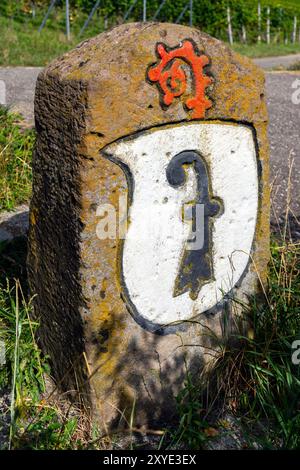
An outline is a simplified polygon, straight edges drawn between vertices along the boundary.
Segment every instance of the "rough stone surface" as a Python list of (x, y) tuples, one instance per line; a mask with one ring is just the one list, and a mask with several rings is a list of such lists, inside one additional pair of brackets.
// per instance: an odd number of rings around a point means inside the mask
[[(30, 244), (28, 266), (31, 289), (35, 294), (35, 313), (41, 320), (40, 336), (42, 345), (51, 358), (56, 379), (65, 390), (77, 390), (102, 425), (126, 426), (133, 413), (136, 426), (169, 421), (175, 416), (174, 397), (182, 387), (187, 370), (197, 374), (209, 361), (218, 343), (217, 338), (225, 335), (235, 313), (235, 307), (229, 296), (214, 311), (202, 314), (173, 333), (164, 335), (155, 334), (141, 327), (129, 313), (122, 291), (118, 253), (120, 240), (97, 238), (97, 207), (102, 204), (113, 204), (117, 209), (120, 196), (127, 197), (129, 190), (125, 173), (120, 166), (106, 158), (100, 150), (119, 139), (166, 124), (170, 125), (191, 121), (192, 116), (183, 105), (182, 99), (176, 99), (168, 108), (160, 105), (157, 87), (146, 80), (146, 69), (158, 60), (155, 55), (156, 44), (161, 42), (174, 48), (189, 37), (210, 59), (209, 69), (214, 81), (207, 91), (212, 105), (206, 112), (203, 122), (234, 123), (249, 126), (255, 135), (259, 173), (259, 205), (252, 252), (247, 271), (242, 281), (249, 295), (258, 291), (260, 282), (265, 282), (269, 252), (269, 172), (266, 109), (264, 95), (264, 75), (250, 61), (234, 53), (222, 43), (195, 29), (177, 25), (148, 23), (124, 25), (82, 43), (75, 49), (49, 65), (38, 77), (35, 101), (36, 128), (38, 135), (34, 160), (34, 188), (30, 211)], [(240, 290), (234, 288), (230, 294), (238, 296)], [(139, 274), (143, 277), (143, 262)]]

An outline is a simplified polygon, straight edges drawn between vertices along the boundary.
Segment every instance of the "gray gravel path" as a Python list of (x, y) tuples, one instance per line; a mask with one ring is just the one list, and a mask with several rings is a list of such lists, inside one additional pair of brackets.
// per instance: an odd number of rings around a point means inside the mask
[[(287, 193), (289, 169), (289, 156), (294, 162), (291, 173), (291, 207), (295, 215), (300, 219), (300, 104), (294, 104), (292, 100), (292, 96), (296, 89), (292, 86), (299, 79), (298, 87), (300, 88), (300, 74), (294, 73), (270, 73), (266, 75), (266, 87), (269, 116), (269, 133), (271, 160), (271, 180), (273, 183), (273, 197), (274, 209), (278, 217), (283, 217), (287, 199)], [(273, 221), (276, 218), (273, 213)]]
[(0, 241), (11, 240), (17, 237), (26, 235), (29, 225), (29, 219), (28, 206), (25, 204), (19, 206), (16, 210), (12, 211), (5, 211), (0, 213)]
[(38, 74), (44, 68), (32, 67), (0, 67), (0, 81), (5, 82), (5, 97), (2, 92), (1, 95), (0, 104), (5, 104), (10, 107), (12, 111), (22, 113), (28, 126), (33, 126), (34, 118), (33, 105), (35, 85)]
[(268, 70), (275, 69), (279, 69), (281, 68), (286, 69), (292, 65), (298, 62), (300, 62), (300, 53), (298, 54), (293, 54), (284, 56), (270, 57), (258, 58), (253, 60), (254, 62), (262, 68)]

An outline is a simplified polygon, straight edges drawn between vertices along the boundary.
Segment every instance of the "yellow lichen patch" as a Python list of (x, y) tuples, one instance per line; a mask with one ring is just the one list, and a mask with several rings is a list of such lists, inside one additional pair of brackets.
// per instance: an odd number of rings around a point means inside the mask
[(32, 206), (30, 209), (30, 221), (31, 225), (36, 225), (38, 213), (38, 209), (37, 208)]

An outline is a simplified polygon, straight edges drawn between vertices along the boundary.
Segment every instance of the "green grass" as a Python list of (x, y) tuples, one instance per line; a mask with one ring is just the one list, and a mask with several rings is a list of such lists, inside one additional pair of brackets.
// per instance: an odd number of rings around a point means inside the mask
[(55, 28), (45, 28), (42, 33), (38, 33), (38, 26), (9, 20), (5, 18), (0, 18), (1, 41), (0, 48), (0, 65), (4, 66), (8, 65), (13, 66), (44, 66), (53, 59), (75, 46), (79, 42), (76, 38), (68, 43), (64, 33)]
[(201, 396), (201, 385), (198, 384), (196, 379), (189, 374), (188, 373), (182, 389), (176, 398), (179, 421), (178, 427), (174, 429), (167, 429), (163, 437), (161, 445), (165, 445), (167, 449), (180, 448), (182, 447), (191, 450), (198, 450), (204, 448), (209, 439), (209, 430), (212, 429), (205, 415), (206, 408)]
[(96, 435), (86, 416), (74, 406), (60, 398), (55, 388), (49, 390), (50, 370), (47, 357), (43, 356), (36, 341), (37, 322), (32, 320), (32, 299), (27, 298), (26, 263), (26, 238), (21, 237), (12, 241), (0, 243), (0, 341), (5, 343), (5, 364), (0, 366), (0, 394), (11, 392), (11, 403), (10, 408), (0, 410), (0, 414), (5, 413), (9, 416), (9, 428), (7, 433), (7, 438), (4, 442), (0, 440), (0, 449), (34, 449), (43, 450), (55, 449), (94, 448), (90, 443)]
[(292, 54), (300, 53), (300, 44), (271, 44), (269, 45), (265, 43), (248, 45), (235, 43), (232, 48), (237, 52), (243, 55), (247, 56), (251, 58), (256, 58), (276, 56), (280, 56)]
[(8, 284), (0, 289), (0, 339), (5, 342), (6, 350), (6, 367), (0, 371), (0, 383), (6, 387), (11, 384), (11, 406), (10, 415), (11, 419), (10, 432), (9, 447), (11, 447), (13, 438), (15, 436), (18, 419), (29, 407), (39, 399), (40, 393), (45, 391), (45, 387), (43, 379), (43, 374), (46, 369), (46, 363), (42, 361), (40, 353), (34, 340), (34, 334), (37, 324), (29, 319), (30, 304), (26, 304), (19, 282), (18, 281), (12, 286)]
[[(207, 444), (207, 429), (218, 425), (215, 419), (217, 408), (221, 417), (226, 410), (241, 420), (248, 447), (252, 447), (255, 443), (266, 449), (300, 449), (300, 365), (292, 364), (292, 342), (300, 338), (300, 244), (274, 242), (271, 247), (271, 257), (268, 280), (268, 288), (262, 301), (253, 298), (249, 306), (243, 306), (245, 312), (236, 324), (236, 332), (229, 341), (218, 340), (217, 359), (214, 367), (205, 378), (205, 382), (187, 380), (185, 387), (178, 398), (178, 407), (180, 419), (179, 427), (174, 431), (169, 431), (173, 445), (182, 445), (197, 449)], [(247, 323), (248, 329), (244, 330)]]
[(34, 130), (22, 130), (19, 124), (20, 119), (17, 115), (9, 113), (6, 109), (0, 107), (0, 210), (11, 210), (20, 204), (28, 201), (31, 193), (31, 162), (34, 139)]
[(239, 345), (243, 348), (226, 351), (222, 359), (221, 371), (224, 372), (224, 363), (226, 371), (233, 371), (233, 376), (237, 373), (232, 384), (236, 383), (236, 389), (232, 388), (230, 392), (231, 399), (236, 402), (247, 423), (251, 425), (259, 420), (267, 420), (271, 425), (271, 432), (265, 431), (263, 439), (264, 446), (272, 448), (279, 444), (280, 448), (295, 449), (300, 449), (300, 366), (292, 364), (292, 342), (300, 337), (300, 244), (285, 244), (280, 247), (276, 244), (272, 245), (272, 255), (269, 274), (269, 287), (265, 302), (258, 304), (254, 300), (251, 309), (247, 313), (247, 318), (250, 324), (250, 330), (248, 336), (239, 335)]
[(0, 387), (11, 389), (11, 407), (7, 411), (10, 415), (9, 437), (2, 447), (12, 449), (71, 449), (73, 445), (73, 439), (78, 423), (77, 416), (66, 417), (55, 403), (44, 399), (46, 390), (45, 377), (49, 372), (47, 360), (41, 353), (35, 341), (35, 334), (38, 324), (30, 319), (31, 303), (26, 300), (19, 281), (14, 283), (0, 286), (0, 340), (4, 341), (6, 348), (6, 362), (5, 367), (0, 368)]
[(36, 19), (34, 22), (23, 22), (0, 17), (1, 42), (0, 47), (0, 66), (44, 66), (60, 55), (73, 48), (79, 43), (88, 37), (98, 34), (103, 31), (103, 26), (95, 17), (91, 24), (82, 37), (79, 36), (80, 28), (85, 18), (80, 22), (77, 20), (75, 24), (71, 23), (72, 33), (70, 41), (68, 41), (64, 32), (63, 16), (59, 9), (52, 18), (47, 23), (46, 27), (39, 34), (38, 29), (41, 20)]
[[(284, 242), (274, 240), (271, 245), (271, 256), (268, 275), (268, 288), (264, 292), (263, 298), (251, 298), (249, 305), (242, 304), (243, 314), (235, 319), (235, 331), (229, 340), (214, 336), (216, 359), (214, 366), (198, 377), (188, 374), (183, 388), (177, 398), (179, 421), (177, 428), (167, 429), (160, 447), (177, 448), (194, 449), (209, 448), (214, 439), (223, 438), (232, 435), (232, 428), (227, 419), (228, 414), (234, 417), (243, 440), (242, 445), (248, 448), (281, 449), (300, 449), (300, 365), (292, 364), (293, 342), (300, 339), (300, 243)], [(212, 335), (211, 331), (204, 331), (204, 335)]]

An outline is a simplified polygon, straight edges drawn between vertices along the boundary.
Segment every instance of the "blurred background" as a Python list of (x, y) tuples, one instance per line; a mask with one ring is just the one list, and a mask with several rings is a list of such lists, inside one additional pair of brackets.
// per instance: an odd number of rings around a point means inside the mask
[(0, 29), (1, 33), (0, 56), (0, 65), (14, 65), (43, 66), (56, 56), (71, 48), (80, 41), (125, 22), (140, 21), (154, 21), (190, 24), (222, 40), (230, 43), (235, 50), (251, 57), (259, 57), (289, 54), (300, 50), (300, 0), (178, 0), (174, 2), (170, 0), (16, 0), (1, 0), (0, 11)]

